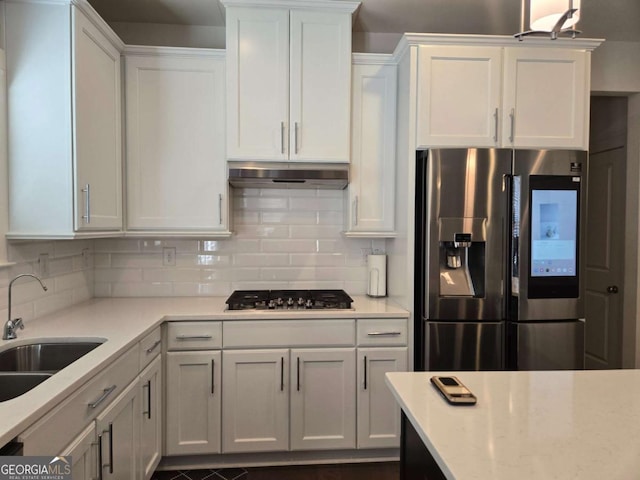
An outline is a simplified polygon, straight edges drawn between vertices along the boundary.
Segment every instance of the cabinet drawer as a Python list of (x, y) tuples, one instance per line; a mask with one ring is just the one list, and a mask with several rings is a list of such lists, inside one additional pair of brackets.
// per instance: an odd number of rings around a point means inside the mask
[(358, 345), (369, 345), (400, 346), (407, 345), (407, 319), (369, 319), (367, 320), (358, 320), (357, 325), (357, 337)]
[(337, 320), (310, 320), (242, 321), (230, 321), (224, 322), (224, 348), (293, 347), (322, 346), (353, 346), (355, 341), (355, 320), (341, 319)]
[(222, 347), (222, 327), (221, 322), (209, 321), (204, 321), (200, 322), (171, 322), (167, 324), (167, 350), (195, 350), (218, 349)]
[(139, 356), (139, 345), (138, 344), (117, 359), (107, 368), (80, 388), (19, 436), (20, 440), (24, 443), (24, 455), (52, 455), (52, 445), (66, 445), (120, 394), (138, 374)]
[(159, 326), (140, 341), (139, 362), (141, 372), (162, 350), (161, 330)]

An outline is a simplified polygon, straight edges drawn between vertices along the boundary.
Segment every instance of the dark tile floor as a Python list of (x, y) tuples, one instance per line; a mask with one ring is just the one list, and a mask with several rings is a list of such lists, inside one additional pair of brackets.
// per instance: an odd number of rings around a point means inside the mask
[(384, 463), (370, 463), (327, 465), (276, 467), (234, 468), (175, 471), (159, 471), (154, 473), (152, 480), (399, 480), (399, 464), (395, 462), (386, 462)]

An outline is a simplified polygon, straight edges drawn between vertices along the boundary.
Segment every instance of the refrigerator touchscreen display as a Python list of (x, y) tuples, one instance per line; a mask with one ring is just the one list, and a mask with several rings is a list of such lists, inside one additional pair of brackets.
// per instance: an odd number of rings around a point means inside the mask
[(545, 190), (533, 189), (531, 203), (531, 277), (563, 276), (576, 276), (577, 238), (578, 192), (574, 190)]
[(529, 236), (530, 254), (528, 268), (529, 288), (527, 298), (577, 298), (579, 291), (579, 264), (578, 259), (580, 231), (580, 177), (564, 176), (547, 176), (542, 175), (529, 177), (529, 218), (530, 232)]

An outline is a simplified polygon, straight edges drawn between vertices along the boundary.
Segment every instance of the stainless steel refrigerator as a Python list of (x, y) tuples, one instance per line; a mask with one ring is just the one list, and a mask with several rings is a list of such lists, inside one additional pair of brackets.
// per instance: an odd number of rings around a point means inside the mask
[(427, 370), (498, 370), (505, 369), (538, 370), (584, 368), (584, 251), (587, 156), (584, 151), (484, 149), (440, 149), (418, 152), (416, 170), (416, 236), (415, 309), (416, 367)]

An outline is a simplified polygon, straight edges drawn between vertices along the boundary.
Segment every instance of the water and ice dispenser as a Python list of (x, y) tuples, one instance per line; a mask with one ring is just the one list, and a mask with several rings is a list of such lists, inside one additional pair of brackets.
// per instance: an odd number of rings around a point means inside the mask
[(440, 218), (439, 223), (440, 287), (440, 297), (484, 297), (485, 269), (486, 218)]

